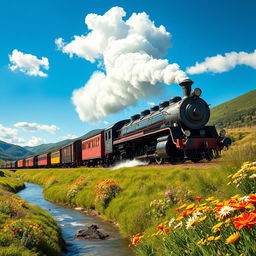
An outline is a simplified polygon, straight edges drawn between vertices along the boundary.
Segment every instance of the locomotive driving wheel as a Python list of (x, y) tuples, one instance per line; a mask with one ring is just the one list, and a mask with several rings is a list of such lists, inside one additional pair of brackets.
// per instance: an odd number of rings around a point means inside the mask
[(164, 159), (158, 156), (157, 152), (155, 152), (155, 160), (158, 165), (159, 163), (159, 165), (164, 163)]

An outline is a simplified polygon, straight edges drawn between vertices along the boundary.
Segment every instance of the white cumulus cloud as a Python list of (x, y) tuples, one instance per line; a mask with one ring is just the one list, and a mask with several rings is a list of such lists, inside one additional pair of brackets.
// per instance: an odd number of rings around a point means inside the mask
[(23, 142), (24, 145), (29, 146), (35, 146), (45, 143), (45, 140), (43, 138), (32, 136), (32, 138), (27, 142)]
[(42, 68), (48, 70), (49, 68), (49, 63), (48, 58), (44, 57), (41, 58), (43, 59), (39, 59), (35, 56), (31, 54), (26, 54), (14, 49), (11, 55), (9, 55), (9, 59), (12, 64), (13, 65), (9, 65), (9, 67), (12, 71), (17, 70), (18, 70), (28, 75), (33, 76), (47, 77), (47, 74), (40, 70)]
[(15, 127), (20, 128), (25, 131), (32, 132), (36, 132), (42, 130), (42, 131), (46, 131), (52, 134), (55, 134), (59, 128), (55, 125), (43, 125), (35, 123), (21, 122), (17, 122), (19, 123), (14, 124)]
[(244, 51), (239, 52), (235, 52), (225, 53), (224, 56), (223, 56), (219, 54), (215, 56), (211, 57), (206, 57), (204, 61), (200, 63), (196, 62), (195, 66), (188, 67), (186, 70), (187, 73), (192, 74), (198, 74), (208, 72), (216, 73), (220, 73), (228, 71), (234, 68), (238, 65), (244, 65), (249, 66), (255, 69), (256, 69), (256, 50), (253, 50), (255, 51), (251, 53), (243, 52)]
[(165, 84), (178, 83), (187, 78), (185, 72), (181, 71), (178, 64), (169, 64), (168, 59), (162, 59), (167, 53), (168, 48), (171, 46), (171, 36), (162, 25), (158, 27), (151, 21), (146, 13), (134, 13), (125, 21), (123, 18), (126, 14), (122, 7), (113, 7), (103, 15), (92, 14), (88, 14), (85, 19), (85, 23), (90, 31), (89, 33), (79, 36), (76, 35), (72, 41), (66, 44), (61, 37), (55, 40), (58, 49), (70, 56), (76, 55), (91, 62), (99, 61), (104, 71), (99, 70), (94, 72), (88, 82), (81, 88), (73, 91), (72, 101), (75, 106), (81, 120), (86, 121), (94, 121), (123, 109), (130, 105), (135, 105), (138, 99), (146, 98), (159, 93), (162, 90), (160, 84)]
[(35, 146), (41, 144), (45, 142), (45, 140), (39, 137), (32, 136), (28, 141), (21, 137), (18, 137), (18, 130), (16, 129), (11, 128), (3, 126), (4, 125), (0, 124), (0, 140), (4, 141), (5, 142), (21, 146)]
[(6, 127), (1, 124), (0, 125), (0, 140), (4, 140), (4, 141), (13, 139), (16, 135), (17, 137), (18, 132), (17, 129), (10, 128)]

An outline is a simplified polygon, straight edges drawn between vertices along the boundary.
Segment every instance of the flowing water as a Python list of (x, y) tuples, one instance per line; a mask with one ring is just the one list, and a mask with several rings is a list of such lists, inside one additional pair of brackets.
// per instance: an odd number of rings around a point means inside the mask
[[(20, 197), (32, 204), (40, 207), (48, 212), (54, 217), (58, 224), (61, 228), (63, 237), (67, 245), (67, 252), (64, 252), (63, 255), (68, 256), (86, 255), (87, 256), (127, 256), (134, 255), (131, 250), (128, 246), (128, 242), (122, 238), (115, 227), (104, 221), (98, 218), (94, 218), (76, 211), (62, 207), (45, 200), (42, 193), (42, 187), (31, 183), (26, 183), (26, 188), (18, 193)], [(83, 240), (73, 239), (78, 229), (84, 229), (92, 224), (95, 224), (99, 226), (99, 228), (103, 230), (111, 236), (108, 240), (92, 241), (94, 240)]]

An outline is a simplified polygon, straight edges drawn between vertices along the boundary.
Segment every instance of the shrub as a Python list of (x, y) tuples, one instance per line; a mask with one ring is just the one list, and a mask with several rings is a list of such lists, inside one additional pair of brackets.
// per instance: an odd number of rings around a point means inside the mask
[(112, 199), (116, 197), (116, 196), (121, 190), (117, 181), (108, 179), (104, 179), (97, 183), (95, 188), (96, 198), (96, 202), (100, 203), (104, 208), (106, 208)]

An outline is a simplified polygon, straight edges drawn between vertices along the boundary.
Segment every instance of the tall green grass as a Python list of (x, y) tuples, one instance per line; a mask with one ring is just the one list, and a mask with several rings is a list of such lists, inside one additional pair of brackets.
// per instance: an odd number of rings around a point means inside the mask
[[(0, 178), (0, 256), (40, 256), (38, 255), (56, 256), (61, 255), (61, 245), (62, 243), (60, 230), (55, 221), (48, 213), (35, 206), (29, 204), (11, 192), (17, 192), (25, 187), (23, 182), (15, 178), (13, 172), (3, 171), (4, 176)], [(41, 234), (37, 233), (39, 229), (43, 232)], [(32, 229), (34, 225), (39, 228)]]
[[(43, 185), (45, 198), (54, 202), (67, 205), (73, 207), (79, 207), (92, 209), (96, 209), (105, 218), (118, 223), (120, 227), (121, 233), (125, 236), (129, 236), (135, 233), (144, 231), (151, 228), (157, 221), (149, 215), (150, 209), (150, 202), (155, 199), (163, 197), (164, 192), (171, 187), (182, 185), (184, 189), (191, 190), (194, 195), (199, 195), (204, 197), (213, 196), (223, 197), (232, 195), (234, 189), (227, 186), (227, 177), (230, 173), (229, 169), (224, 170), (218, 167), (210, 168), (169, 168), (147, 167), (135, 167), (133, 168), (124, 168), (117, 170), (95, 169), (84, 168), (72, 169), (24, 170), (18, 170), (16, 175), (27, 181)], [(103, 179), (110, 179), (115, 180), (119, 183), (122, 190), (108, 205), (105, 209), (96, 202), (95, 185)], [(80, 176), (86, 176), (88, 180), (87, 184), (72, 197), (68, 197), (71, 184), (75, 182)], [(54, 175), (55, 183), (50, 186), (45, 186)]]

